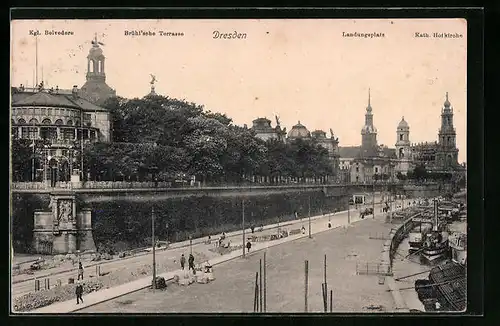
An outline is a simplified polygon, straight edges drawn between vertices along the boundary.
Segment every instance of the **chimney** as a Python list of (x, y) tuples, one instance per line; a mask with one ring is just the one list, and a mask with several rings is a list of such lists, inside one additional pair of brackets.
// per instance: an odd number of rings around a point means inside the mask
[(74, 85), (72, 91), (73, 98), (75, 98), (75, 100), (78, 96), (78, 86), (76, 85)]

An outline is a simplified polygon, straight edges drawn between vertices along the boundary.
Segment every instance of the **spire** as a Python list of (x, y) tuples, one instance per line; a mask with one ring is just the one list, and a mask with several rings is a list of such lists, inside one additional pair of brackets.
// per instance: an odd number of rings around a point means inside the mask
[(450, 107), (451, 103), (449, 101), (448, 96), (448, 92), (446, 92), (446, 99), (444, 103), (444, 107)]
[(368, 105), (366, 109), (369, 114), (372, 110), (371, 103), (371, 96), (370, 89), (369, 87), (368, 94)]

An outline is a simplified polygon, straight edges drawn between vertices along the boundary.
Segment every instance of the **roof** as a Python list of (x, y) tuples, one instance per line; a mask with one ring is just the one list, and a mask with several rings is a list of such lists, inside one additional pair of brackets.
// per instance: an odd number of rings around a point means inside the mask
[(454, 311), (463, 311), (466, 307), (466, 288), (467, 286), (465, 276), (465, 267), (453, 262), (448, 263), (435, 267), (429, 272), (429, 280), (434, 283), (441, 296), (442, 296)]
[(326, 132), (322, 130), (314, 130), (311, 134), (313, 137), (318, 138), (326, 138)]
[(66, 97), (76, 104), (85, 111), (108, 111), (106, 108), (96, 105), (85, 99), (80, 97), (78, 97), (75, 99), (71, 97), (67, 96)]
[(12, 106), (40, 106), (57, 107), (76, 108), (80, 108), (79, 106), (71, 101), (64, 95), (54, 94), (50, 94), (47, 92), (40, 91), (32, 95), (18, 100), (12, 103)]
[(360, 146), (356, 146), (340, 147), (341, 146), (338, 147), (339, 155), (342, 158), (354, 158), (358, 157), (361, 151), (361, 147)]
[(393, 157), (394, 159), (397, 155), (396, 154), (396, 149), (392, 148), (390, 148), (384, 147), (383, 150), (384, 155), (388, 157)]
[(81, 109), (85, 111), (109, 111), (105, 108), (94, 104), (80, 96), (74, 98), (72, 90), (64, 89), (58, 89), (51, 93), (47, 91), (42, 91), (42, 92), (31, 90), (23, 91), (13, 87), (12, 90), (12, 106), (41, 106), (74, 108)]
[(409, 128), (409, 127), (408, 123), (404, 120), (404, 117), (402, 117), (402, 119), (398, 125), (398, 129), (405, 129)]

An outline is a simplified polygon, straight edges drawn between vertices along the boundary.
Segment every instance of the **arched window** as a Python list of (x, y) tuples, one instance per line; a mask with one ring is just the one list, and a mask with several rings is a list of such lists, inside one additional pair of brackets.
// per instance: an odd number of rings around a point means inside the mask
[(101, 73), (103, 72), (103, 64), (102, 60), (99, 60), (98, 63), (98, 72)]
[(66, 124), (69, 126), (72, 126), (73, 125), (73, 121), (72, 120), (68, 120)]
[(94, 62), (91, 58), (91, 60), (89, 60), (89, 64), (88, 69), (90, 73), (94, 72)]
[(51, 125), (52, 123), (50, 119), (47, 118), (43, 120), (42, 123), (43, 124), (47, 125)]
[(403, 134), (400, 134), (400, 141), (403, 141)]
[(38, 120), (34, 118), (32, 118), (29, 122), (30, 125), (37, 124), (38, 124)]
[(57, 119), (55, 122), (56, 125), (63, 125), (63, 121), (61, 119)]
[(403, 148), (400, 148), (399, 151), (399, 157), (402, 158), (404, 157), (404, 152)]
[(26, 124), (26, 121), (25, 120), (21, 118), (21, 119), (18, 120), (18, 124)]

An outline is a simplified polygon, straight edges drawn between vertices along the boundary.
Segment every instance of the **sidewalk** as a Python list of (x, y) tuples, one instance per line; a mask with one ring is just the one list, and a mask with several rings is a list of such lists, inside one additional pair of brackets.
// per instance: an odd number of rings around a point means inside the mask
[[(57, 303), (31, 311), (18, 313), (22, 314), (68, 313), (76, 312), (85, 308), (131, 293), (151, 287), (152, 277), (149, 276), (138, 280), (108, 289), (102, 290), (88, 294), (84, 298), (84, 304), (77, 305), (74, 299)], [(315, 234), (337, 228), (347, 224), (347, 216), (344, 216), (347, 211), (336, 213), (331, 219), (330, 223), (333, 225), (329, 229), (327, 223), (311, 223), (311, 234)], [(308, 236), (307, 231), (306, 234), (299, 234), (271, 241), (253, 244), (251, 252), (246, 255), (251, 255), (255, 254), (259, 251)], [(235, 250), (225, 255), (219, 256), (209, 261), (214, 266), (241, 257), (243, 252), (240, 250)], [(157, 275), (164, 277), (166, 281), (172, 280), (175, 275), (182, 271), (177, 270)], [(351, 217), (351, 224), (362, 220), (358, 216), (353, 214)], [(320, 218), (328, 218), (328, 215), (311, 217), (311, 222)], [(296, 219), (296, 223), (301, 223), (308, 222), (308, 218), (301, 221)], [(235, 236), (243, 232), (237, 231), (231, 234)], [(268, 229), (273, 227), (268, 226)]]

